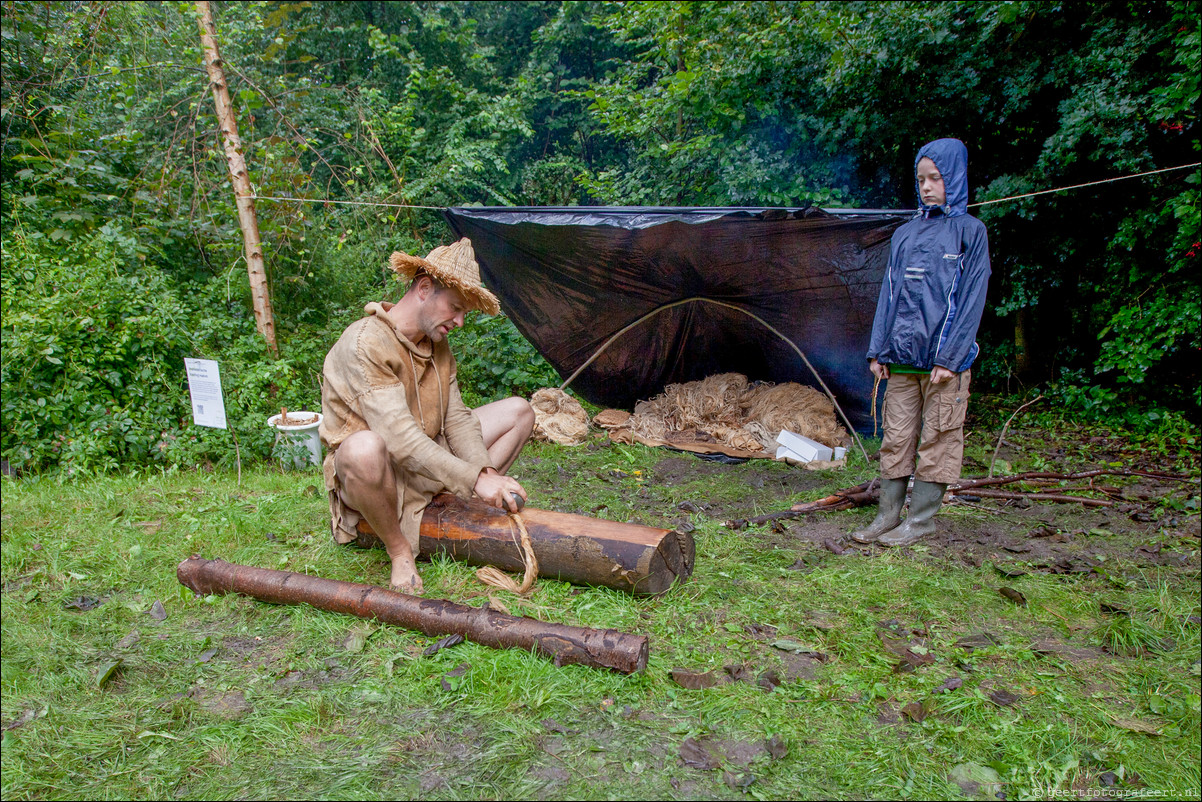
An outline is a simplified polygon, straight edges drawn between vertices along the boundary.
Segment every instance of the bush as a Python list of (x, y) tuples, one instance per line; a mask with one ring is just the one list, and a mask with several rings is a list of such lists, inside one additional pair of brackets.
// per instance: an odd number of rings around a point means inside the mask
[(52, 243), (41, 235), (19, 232), (0, 243), (3, 254), (2, 304), (4, 325), (2, 381), (3, 455), (15, 468), (35, 470), (57, 465), (69, 471), (114, 468), (121, 460), (144, 461), (157, 457), (162, 432), (177, 429), (189, 410), (186, 393), (180, 393), (184, 357), (191, 349), (188, 316), (174, 288), (156, 271), (142, 264), (135, 240), (111, 222), (89, 237), (69, 243)]
[(561, 381), (554, 369), (517, 330), (510, 319), (502, 314), (490, 317), (471, 312), (463, 329), (452, 336), (452, 349), (457, 358), (459, 382), (465, 402), (473, 407), (513, 395), (529, 398), (539, 388), (559, 385)]

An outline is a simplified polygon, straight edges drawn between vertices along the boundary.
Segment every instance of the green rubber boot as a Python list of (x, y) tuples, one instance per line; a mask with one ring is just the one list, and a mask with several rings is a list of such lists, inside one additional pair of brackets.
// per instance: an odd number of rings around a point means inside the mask
[(881, 545), (893, 547), (907, 546), (926, 536), (934, 533), (936, 529), (934, 518), (940, 508), (947, 485), (916, 480), (913, 487), (908, 515), (903, 524), (877, 539)]
[(883, 535), (901, 524), (901, 513), (905, 498), (909, 477), (897, 479), (880, 479), (878, 514), (869, 525), (852, 533), (851, 538), (857, 542), (866, 544), (875, 541)]

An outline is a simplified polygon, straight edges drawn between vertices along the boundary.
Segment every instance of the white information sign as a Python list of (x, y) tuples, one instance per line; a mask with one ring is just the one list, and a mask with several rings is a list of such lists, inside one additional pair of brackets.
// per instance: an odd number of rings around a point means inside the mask
[(227, 425), (218, 363), (214, 360), (185, 358), (185, 363), (195, 424), (209, 427), (226, 429)]

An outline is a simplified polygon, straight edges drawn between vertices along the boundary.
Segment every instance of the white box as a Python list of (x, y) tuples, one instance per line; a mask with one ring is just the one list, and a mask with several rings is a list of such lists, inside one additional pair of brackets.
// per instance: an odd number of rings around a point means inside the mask
[(776, 460), (791, 460), (797, 462), (804, 461), (801, 457), (786, 447), (784, 446), (779, 446), (776, 451)]
[(797, 460), (804, 462), (815, 461), (830, 461), (834, 455), (832, 449), (804, 436), (782, 429), (777, 438), (777, 443), (784, 447), (795, 455)]

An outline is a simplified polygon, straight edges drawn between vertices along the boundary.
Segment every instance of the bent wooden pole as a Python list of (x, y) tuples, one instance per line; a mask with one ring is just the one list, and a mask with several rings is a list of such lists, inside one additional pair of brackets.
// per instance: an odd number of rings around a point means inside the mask
[[(535, 509), (526, 507), (521, 514), (539, 564), (539, 576), (580, 584), (605, 586), (639, 595), (655, 595), (666, 591), (676, 581), (685, 581), (692, 575), (696, 546), (688, 533)], [(525, 567), (518, 536), (509, 515), (478, 500), (465, 501), (446, 493), (436, 496), (424, 511), (420, 531), (421, 555), (445, 554), (473, 565), (491, 565), (507, 571), (522, 572)], [(360, 521), (360, 545), (373, 545), (378, 542), (364, 521)]]
[(176, 571), (180, 583), (200, 594), (240, 593), (263, 601), (281, 604), (304, 603), (325, 610), (379, 621), (434, 636), (458, 634), (471, 641), (494, 648), (513, 648), (531, 651), (552, 659), (556, 666), (574, 664), (610, 669), (625, 675), (643, 671), (648, 664), (648, 638), (612, 630), (584, 628), (499, 613), (488, 608), (475, 608), (444, 600), (412, 596), (370, 585), (327, 579), (291, 572), (251, 567), (193, 556), (180, 563)]

